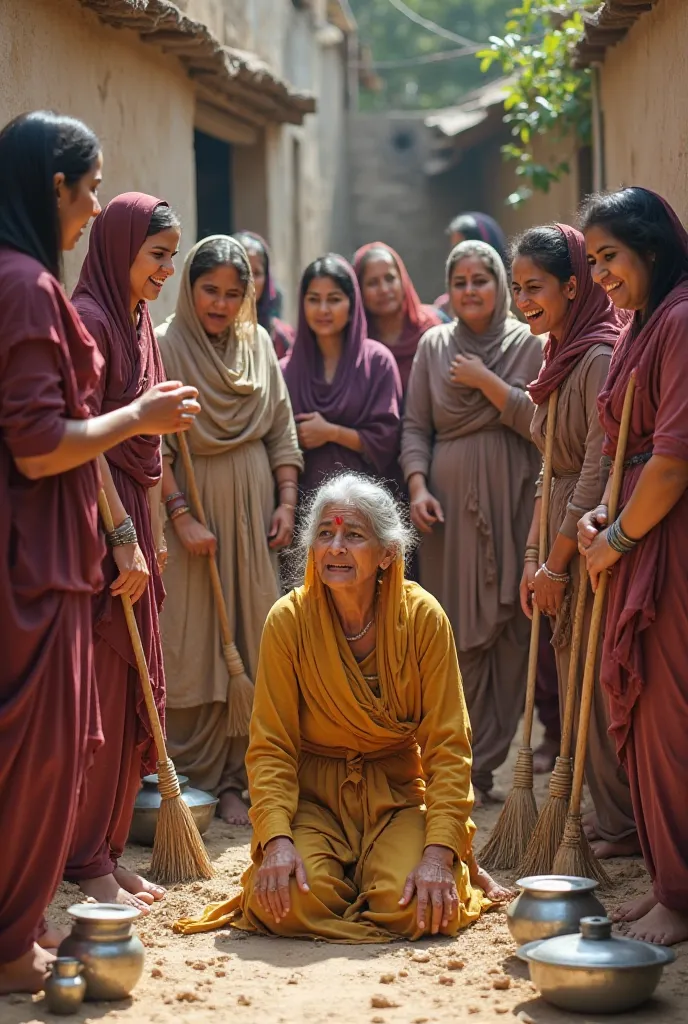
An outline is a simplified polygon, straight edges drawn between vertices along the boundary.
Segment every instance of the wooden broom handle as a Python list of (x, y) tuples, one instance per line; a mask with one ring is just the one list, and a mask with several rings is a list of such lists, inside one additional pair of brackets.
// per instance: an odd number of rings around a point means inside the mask
[[(149, 672), (131, 599), (127, 594), (121, 596), (127, 626), (135, 656), (146, 706), (157, 752), (157, 758), (159, 762), (167, 762), (167, 752), (159, 716), (154, 697)], [(100, 515), (104, 525), (106, 533), (111, 533), (115, 529), (110, 508), (105, 492), (101, 488), (98, 498), (98, 504)]]
[[(549, 512), (551, 491), (554, 437), (556, 426), (557, 403), (559, 391), (556, 389), (549, 395), (545, 447), (539, 538), (539, 558), (540, 566), (546, 560), (548, 541)], [(533, 604), (527, 676), (523, 732), (523, 747), (530, 747), (534, 713), (538, 658), (541, 614), (537, 605)]]
[(572, 636), (569, 657), (567, 684), (560, 751), (560, 757), (569, 758), (571, 754), (573, 731), (578, 685), (578, 672), (588, 590), (588, 576), (585, 558), (582, 554), (579, 559), (579, 583), (572, 630)]
[[(196, 479), (187, 439), (185, 434), (176, 434), (187, 479), (187, 484), (195, 518), (208, 530), (207, 521)], [(213, 554), (208, 559), (212, 589), (222, 637), (223, 645), (227, 646), (233, 643), (232, 635), (222, 585), (216, 560)]]
[[(599, 577), (594, 599), (588, 644), (585, 661), (574, 769), (572, 792), (569, 812), (573, 815), (579, 815), (584, 777), (590, 714), (594, 690), (596, 659), (609, 574), (605, 570)], [(630, 376), (625, 395), (614, 463), (608, 510), (608, 525), (615, 520), (620, 497), (626, 449), (628, 440), (636, 380), (636, 370)]]

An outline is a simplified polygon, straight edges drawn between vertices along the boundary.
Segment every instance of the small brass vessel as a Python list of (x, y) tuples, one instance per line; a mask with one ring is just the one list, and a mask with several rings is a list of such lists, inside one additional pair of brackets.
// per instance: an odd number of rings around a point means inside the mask
[(140, 916), (140, 911), (133, 907), (116, 904), (94, 904), (75, 904), (67, 911), (74, 921), (71, 934), (63, 940), (58, 950), (58, 957), (72, 957), (78, 959), (83, 966), (83, 975), (86, 985), (86, 1000), (119, 1000), (127, 997), (140, 979), (144, 964), (144, 947), (132, 929), (133, 921)]
[(582, 917), (603, 915), (607, 912), (593, 891), (599, 886), (597, 881), (581, 877), (557, 875), (527, 876), (518, 880), (516, 884), (522, 891), (507, 909), (507, 923), (512, 936), (519, 944), (564, 934), (577, 933)]
[(76, 1012), (83, 1002), (86, 991), (86, 983), (83, 977), (83, 965), (79, 960), (73, 957), (59, 957), (51, 963), (51, 973), (44, 986), (47, 1006), (50, 1012), (57, 1015), (68, 1015)]

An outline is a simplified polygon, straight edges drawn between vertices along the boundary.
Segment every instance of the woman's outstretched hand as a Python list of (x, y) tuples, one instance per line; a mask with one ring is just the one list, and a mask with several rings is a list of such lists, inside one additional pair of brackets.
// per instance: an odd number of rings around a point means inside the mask
[(429, 924), (431, 934), (437, 934), (441, 927), (445, 928), (458, 912), (458, 894), (453, 873), (454, 852), (446, 847), (431, 844), (425, 848), (421, 862), (407, 877), (402, 896), (399, 902), (399, 906), (407, 906), (417, 892), (417, 919), (418, 927), (425, 931)]
[(269, 841), (264, 848), (262, 864), (259, 869), (255, 891), (260, 907), (278, 921), (287, 916), (291, 908), (289, 889), (290, 877), (294, 874), (299, 889), (304, 893), (309, 891), (304, 863), (291, 839), (281, 836)]

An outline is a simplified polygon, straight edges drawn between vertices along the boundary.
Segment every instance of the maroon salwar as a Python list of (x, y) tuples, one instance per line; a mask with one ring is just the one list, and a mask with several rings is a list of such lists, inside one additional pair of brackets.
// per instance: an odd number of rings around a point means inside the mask
[[(688, 672), (686, 668), (686, 639), (688, 635), (688, 490), (668, 514), (613, 566), (610, 578), (601, 677), (610, 701), (610, 731), (628, 772), (639, 838), (657, 901), (673, 911), (688, 913), (688, 816), (686, 812), (686, 738), (688, 734)], [(598, 404), (606, 435), (604, 453), (614, 456), (626, 387), (632, 369), (638, 371), (621, 497), (621, 510), (627, 504), (645, 467), (632, 461), (634, 456), (651, 453), (688, 462), (688, 277), (683, 277), (643, 327), (635, 321), (621, 338), (613, 356), (607, 384)], [(672, 210), (666, 207), (688, 256), (688, 237)]]
[[(155, 770), (156, 754), (133, 650), (120, 597), (112, 597), (109, 587), (119, 574), (111, 552), (107, 553), (103, 566), (106, 586), (94, 605), (95, 670), (103, 721), (104, 743), (90, 771), (64, 878), (76, 882), (113, 873), (126, 841), (142, 774)], [(129, 269), (146, 236), (150, 217), (160, 200), (137, 193), (128, 193), (113, 200), (93, 225), (88, 253), (74, 297), (74, 304), (105, 358), (106, 368), (101, 387), (91, 402), (93, 414), (108, 412), (131, 403), (152, 386), (166, 379), (146, 303), (139, 305), (134, 326), (129, 310)], [(134, 608), (158, 711), (163, 718), (165, 693), (159, 613), (165, 593), (157, 564), (148, 493), (162, 476), (160, 438), (136, 436), (105, 453), (116, 489), (127, 513), (131, 516), (150, 574), (148, 586)]]
[(45, 928), (44, 914), (63, 873), (85, 770), (101, 735), (92, 668), (91, 599), (101, 584), (102, 547), (97, 524), (98, 471), (93, 462), (64, 473), (32, 481), (21, 475), (13, 459), (50, 453), (61, 443), (66, 419), (87, 419), (87, 400), (99, 377), (103, 361), (56, 280), (34, 258), (0, 247), (0, 834), (2, 841), (0, 881), (0, 963), (9, 963), (28, 953)]

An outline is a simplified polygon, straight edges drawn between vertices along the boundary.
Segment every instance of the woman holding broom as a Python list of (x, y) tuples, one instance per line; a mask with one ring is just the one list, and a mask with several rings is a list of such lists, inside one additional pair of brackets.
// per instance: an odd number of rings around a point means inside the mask
[(510, 298), (505, 267), (497, 252), (483, 241), (464, 241), (454, 248), (447, 263), (447, 281), (456, 321), (430, 329), (421, 340), (409, 380), (403, 429), (401, 461), (411, 497), (411, 517), (424, 536), (419, 558), (421, 584), (437, 597), (449, 616), (456, 640), (469, 713), (473, 728), (473, 783), (480, 801), (490, 800), (494, 770), (505, 761), (523, 707), (529, 643), (529, 625), (518, 603), (521, 560), (532, 513), (539, 458), (529, 436), (533, 405), (525, 390), (542, 365), (542, 346), (525, 325), (509, 315)]
[(220, 796), (219, 814), (229, 824), (248, 824), (248, 812), (241, 796), (247, 785), (244, 762), (248, 739), (248, 721), (234, 722), (230, 710), (235, 676), (229, 679), (211, 581), (209, 558), (216, 558), (233, 641), (251, 679), (256, 672), (262, 628), (270, 608), (279, 596), (277, 553), (292, 542), (298, 474), (303, 465), (289, 398), (269, 334), (256, 323), (254, 285), (247, 253), (235, 238), (211, 236), (195, 245), (186, 260), (175, 314), (157, 330), (165, 368), (171, 377), (180, 372), (193, 379), (203, 397), (203, 411), (188, 437), (193, 470), (207, 526), (199, 521), (191, 481), (176, 437), (165, 438), (163, 485), (169, 554), (166, 576), (168, 596), (161, 621), (167, 680), (167, 723), (170, 754), (178, 770), (190, 778), (191, 784)]
[[(577, 542), (577, 521), (584, 512), (599, 503), (605, 482), (599, 471), (603, 434), (596, 402), (607, 376), (612, 350), (624, 322), (601, 287), (593, 282), (588, 267), (583, 234), (566, 224), (532, 228), (515, 240), (512, 250), (512, 287), (515, 303), (535, 334), (548, 336), (543, 369), (529, 390), (536, 407), (531, 429), (534, 442), (544, 454), (549, 396), (559, 388), (553, 452), (553, 480), (549, 511), (548, 557), (539, 567), (540, 499), (536, 504), (528, 540), (521, 589), (521, 604), (526, 615), (532, 615), (531, 598), (554, 623), (553, 644), (556, 655), (561, 712), (565, 707), (573, 616), (579, 585)], [(598, 857), (620, 856), (639, 852), (628, 783), (608, 733), (608, 718), (604, 694), (596, 686), (586, 776), (595, 808), (593, 849)], [(586, 650), (592, 602), (589, 593), (581, 649)]]
[(97, 499), (100, 482), (95, 460), (101, 453), (133, 436), (186, 429), (198, 408), (192, 400), (197, 391), (172, 382), (155, 387), (127, 406), (90, 418), (89, 400), (98, 388), (105, 362), (60, 285), (62, 251), (72, 250), (90, 219), (100, 213), (97, 192), (103, 172), (98, 138), (79, 120), (37, 111), (12, 121), (0, 134), (0, 560), (0, 832), (3, 844), (0, 878), (0, 993), (40, 991), (53, 956), (46, 950), (60, 941), (48, 928), (43, 914), (62, 878), (85, 774), (94, 749), (102, 742), (93, 677), (92, 599), (102, 585), (103, 546), (98, 525)]
[[(159, 487), (162, 469), (160, 437), (135, 436), (110, 449), (100, 460), (101, 477), (116, 528), (103, 567), (106, 585), (94, 605), (95, 666), (104, 742), (89, 771), (86, 792), (77, 820), (65, 876), (98, 902), (125, 902), (148, 914), (148, 905), (163, 898), (165, 890), (120, 865), (142, 776), (155, 770), (156, 752), (121, 598), (125, 593), (133, 601), (158, 711), (164, 714), (165, 688), (159, 620), (164, 592), (157, 559), (161, 544)], [(97, 219), (90, 236), (88, 253), (72, 300), (105, 360), (104, 371), (90, 403), (94, 413), (122, 408), (166, 378), (147, 304), (157, 299), (165, 282), (174, 272), (173, 259), (181, 237), (178, 218), (165, 202), (135, 191), (114, 198)]]
[(667, 945), (688, 939), (688, 817), (685, 810), (687, 772), (685, 750), (688, 727), (688, 675), (686, 671), (686, 637), (688, 633), (688, 297), (688, 235), (672, 208), (656, 194), (643, 188), (630, 188), (610, 194), (591, 197), (583, 213), (583, 229), (593, 276), (620, 309), (633, 311), (633, 319), (617, 343), (606, 385), (600, 397), (600, 414), (605, 433), (604, 454), (614, 456), (626, 386), (633, 370), (637, 381), (625, 462), (619, 514), (612, 524), (607, 522), (608, 486), (599, 506), (581, 518), (578, 529), (579, 545), (585, 556), (594, 590), (601, 573), (611, 568), (601, 678), (610, 706), (610, 728), (618, 753), (627, 770), (642, 852), (653, 884), (647, 896), (626, 904), (613, 916), (626, 923), (628, 936)]

